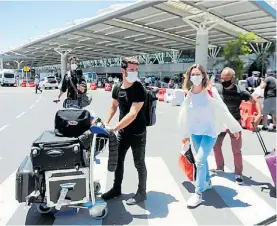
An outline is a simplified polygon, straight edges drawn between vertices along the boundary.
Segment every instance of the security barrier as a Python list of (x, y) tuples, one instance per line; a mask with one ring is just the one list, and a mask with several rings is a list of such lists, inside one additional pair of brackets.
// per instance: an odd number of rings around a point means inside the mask
[(180, 89), (174, 89), (173, 93), (172, 102), (171, 101), (172, 105), (173, 106), (181, 106), (184, 100), (185, 94), (184, 90)]
[(242, 101), (242, 102), (240, 106), (241, 124), (242, 128), (247, 129), (251, 131), (255, 130), (254, 129), (252, 122), (253, 122), (255, 114), (256, 116), (257, 114), (257, 112), (255, 104), (249, 101)]
[(33, 82), (29, 82), (28, 85), (30, 87), (35, 87), (35, 83)]
[(22, 82), (21, 85), (21, 87), (26, 87), (27, 85), (27, 83), (26, 82)]
[(164, 95), (164, 101), (167, 103), (171, 103), (172, 101), (173, 95), (173, 91), (175, 90), (171, 89), (166, 89), (166, 91)]
[(164, 98), (166, 91), (166, 89), (164, 88), (159, 88), (159, 90), (157, 96), (159, 101), (164, 102)]

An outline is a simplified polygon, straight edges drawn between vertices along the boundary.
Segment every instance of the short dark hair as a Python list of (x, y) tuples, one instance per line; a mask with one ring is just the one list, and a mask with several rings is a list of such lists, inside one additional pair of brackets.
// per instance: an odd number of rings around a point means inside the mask
[(139, 61), (134, 57), (125, 57), (125, 59), (124, 57), (122, 61), (121, 68), (122, 68), (126, 69), (128, 66), (128, 64), (134, 64), (139, 65)]

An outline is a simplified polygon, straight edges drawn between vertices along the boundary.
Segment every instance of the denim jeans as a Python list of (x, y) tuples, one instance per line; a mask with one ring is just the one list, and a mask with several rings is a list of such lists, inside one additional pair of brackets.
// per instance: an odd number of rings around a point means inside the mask
[(214, 146), (216, 139), (209, 136), (203, 135), (195, 135), (193, 133), (191, 137), (193, 145), (197, 154), (195, 158), (196, 162), (197, 170), (196, 180), (195, 189), (195, 193), (202, 193), (204, 189), (205, 182), (206, 182), (210, 181), (210, 177), (208, 164), (207, 159)]
[(146, 189), (147, 171), (145, 163), (145, 158), (146, 136), (146, 131), (141, 134), (134, 134), (127, 132), (119, 132), (118, 135), (118, 144), (119, 142), (118, 151), (118, 162), (117, 167), (115, 173), (114, 187), (117, 188), (121, 189), (121, 185), (123, 180), (124, 168), (124, 163), (126, 154), (129, 148), (131, 147), (133, 154), (133, 156), (134, 164), (137, 170), (138, 174), (139, 183), (138, 186), (138, 191), (143, 194), (146, 194)]

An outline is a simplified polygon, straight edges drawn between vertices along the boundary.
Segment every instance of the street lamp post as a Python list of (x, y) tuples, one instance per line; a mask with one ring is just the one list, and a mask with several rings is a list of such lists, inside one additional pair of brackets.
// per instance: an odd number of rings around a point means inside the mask
[(267, 52), (270, 47), (272, 43), (273, 42), (270, 42), (262, 40), (256, 40), (258, 41), (253, 41), (249, 42), (250, 45), (254, 52), (258, 55), (258, 54), (262, 54), (262, 71), (261, 73), (263, 77), (264, 74), (264, 56), (266, 52)]

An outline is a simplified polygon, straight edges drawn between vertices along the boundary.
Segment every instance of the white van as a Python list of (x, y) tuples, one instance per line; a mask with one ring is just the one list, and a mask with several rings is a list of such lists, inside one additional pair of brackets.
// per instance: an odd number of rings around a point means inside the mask
[(10, 86), (15, 86), (16, 84), (16, 80), (14, 70), (6, 69), (2, 69), (4, 70), (0, 70), (0, 76), (1, 86), (7, 85)]

